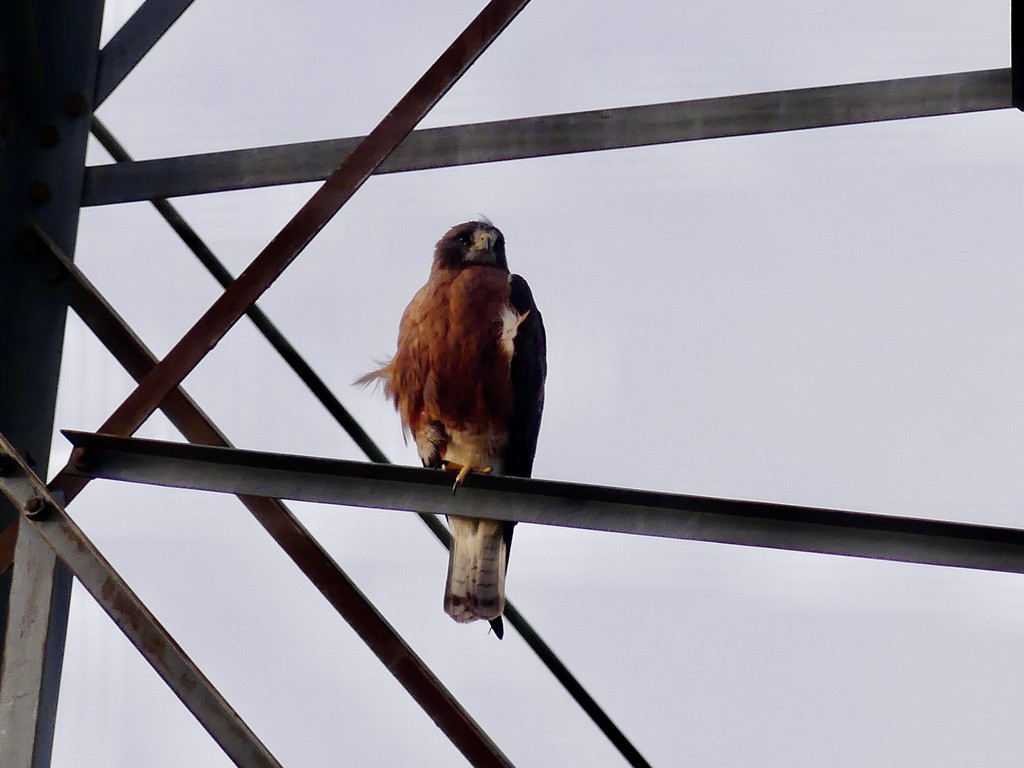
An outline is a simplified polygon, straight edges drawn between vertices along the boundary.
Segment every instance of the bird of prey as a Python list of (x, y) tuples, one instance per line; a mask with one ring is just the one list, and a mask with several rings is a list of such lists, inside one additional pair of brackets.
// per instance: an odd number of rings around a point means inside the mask
[[(544, 325), (526, 280), (508, 270), (503, 233), (487, 221), (472, 221), (453, 226), (436, 244), (428, 280), (408, 304), (400, 323), (396, 353), (387, 365), (360, 378), (359, 384), (383, 379), (385, 394), (393, 400), (405, 430), (413, 436), (422, 465), (456, 472), (455, 490), (470, 472), (489, 472), (524, 477), (531, 475), (543, 408), (546, 371), (546, 343)], [(504, 584), (514, 523), (448, 515), (452, 539), (443, 608), (457, 623), (487, 619), (499, 638), (503, 636)]]

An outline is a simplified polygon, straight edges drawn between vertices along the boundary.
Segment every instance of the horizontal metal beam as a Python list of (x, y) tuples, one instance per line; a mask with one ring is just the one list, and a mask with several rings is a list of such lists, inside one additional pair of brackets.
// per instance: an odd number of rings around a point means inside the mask
[(117, 32), (100, 52), (99, 58), (93, 109), (97, 109), (193, 2), (193, 0), (147, 0)]
[[(104, 609), (121, 630), (216, 741), (236, 765), (246, 768), (280, 768), (280, 764), (132, 591), (63, 509), (61, 494), (52, 495), (4, 437), (0, 435), (0, 454), (4, 470), (0, 478), (0, 493), (23, 514), (19, 523), (47, 544)], [(24, 553), (33, 551), (19, 546), (15, 567), (32, 568), (32, 558), (17, 558)], [(31, 616), (31, 609), (21, 612)]]
[[(544, 116), (421, 130), (411, 133), (375, 173), (389, 173), (707, 139), (1002, 109), (1012, 107), (1010, 68), (752, 94)], [(355, 137), (89, 167), (86, 174), (83, 205), (88, 206), (323, 180), (363, 139)]]
[(472, 475), (453, 497), (448, 475), (431, 470), (155, 441), (79, 432), (63, 432), (85, 457), (79, 471), (87, 476), (220, 492), (240, 493), (322, 503), (459, 515), (664, 537), (967, 568), (1024, 573), (1024, 530), (797, 506), (488, 475)]

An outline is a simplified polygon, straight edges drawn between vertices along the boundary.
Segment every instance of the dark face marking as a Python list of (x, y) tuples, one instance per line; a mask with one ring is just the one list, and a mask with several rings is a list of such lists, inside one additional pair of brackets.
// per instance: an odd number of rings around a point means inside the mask
[(501, 232), (490, 223), (473, 221), (457, 225), (448, 231), (436, 245), (434, 257), (435, 268), (448, 269), (456, 269), (467, 266), (493, 266), (508, 271), (505, 249), (505, 240)]

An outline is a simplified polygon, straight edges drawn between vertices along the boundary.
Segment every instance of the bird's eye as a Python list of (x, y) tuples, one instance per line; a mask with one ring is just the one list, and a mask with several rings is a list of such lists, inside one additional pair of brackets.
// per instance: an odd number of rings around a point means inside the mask
[(457, 241), (464, 246), (468, 246), (472, 244), (472, 239), (470, 233), (464, 232), (457, 236)]

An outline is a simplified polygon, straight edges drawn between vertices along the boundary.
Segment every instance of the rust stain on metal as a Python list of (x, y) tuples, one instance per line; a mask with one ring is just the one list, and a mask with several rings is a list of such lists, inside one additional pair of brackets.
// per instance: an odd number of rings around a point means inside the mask
[(16, 517), (0, 532), (0, 575), (13, 565), (19, 522), (20, 518)]

